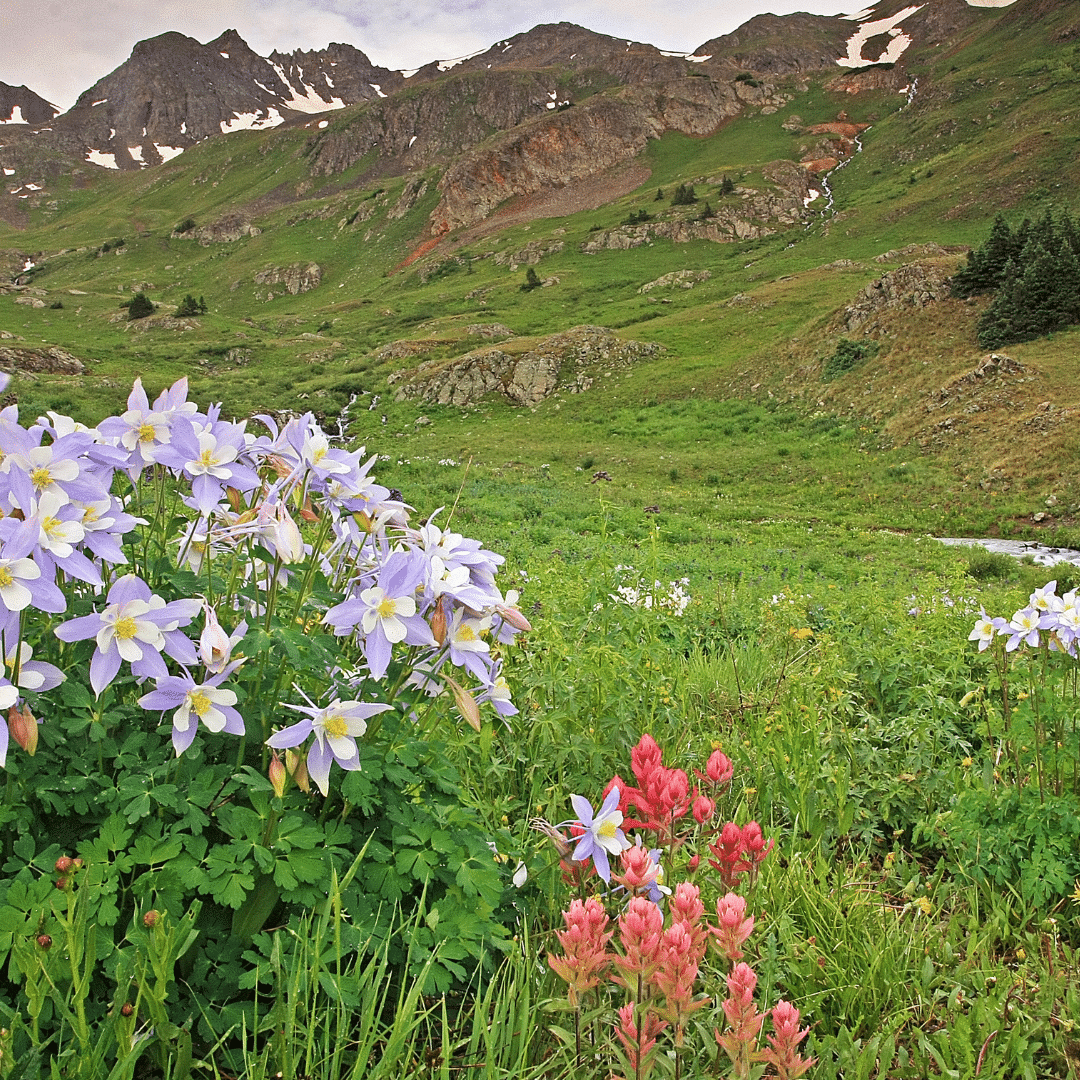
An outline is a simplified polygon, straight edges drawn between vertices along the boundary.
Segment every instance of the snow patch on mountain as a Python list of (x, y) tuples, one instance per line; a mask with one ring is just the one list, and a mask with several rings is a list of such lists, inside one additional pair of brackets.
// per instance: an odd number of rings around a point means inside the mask
[(114, 153), (104, 153), (94, 149), (88, 151), (85, 161), (105, 168), (114, 169), (120, 169), (116, 162), (116, 157)]
[(0, 124), (27, 124), (28, 122), (23, 116), (21, 106), (15, 105), (12, 110), (10, 117), (6, 119), (0, 117)]
[[(871, 21), (861, 22), (857, 30), (847, 42), (847, 56), (837, 59), (838, 65), (851, 68), (856, 68), (881, 63), (895, 63), (912, 43), (912, 38), (899, 29), (898, 25), (910, 16), (923, 8), (925, 3), (904, 8), (892, 16)], [(862, 50), (867, 41), (875, 37), (887, 33), (892, 38), (885, 51), (875, 58), (863, 57)]]
[(164, 163), (184, 152), (184, 148), (154, 143), (155, 148)]
[(284, 122), (284, 118), (276, 108), (270, 107), (265, 117), (261, 112), (233, 113), (234, 119), (220, 122), (221, 133), (227, 133), (242, 130), (258, 130), (275, 127)]

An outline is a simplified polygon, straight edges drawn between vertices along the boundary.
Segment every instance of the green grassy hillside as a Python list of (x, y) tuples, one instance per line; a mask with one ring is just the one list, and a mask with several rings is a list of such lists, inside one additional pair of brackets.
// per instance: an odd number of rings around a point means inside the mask
[[(1078, 403), (1073, 330), (1009, 350), (1031, 376), (972, 414), (931, 404), (933, 393), (979, 365), (974, 326), (984, 303), (944, 300), (909, 314), (887, 313), (873, 326), (874, 358), (832, 382), (823, 380), (823, 365), (845, 335), (837, 318), (864, 286), (907, 262), (928, 260), (924, 249), (876, 262), (876, 256), (917, 245), (959, 246), (980, 243), (998, 209), (1014, 220), (1076, 205), (1080, 119), (1075, 115), (1080, 49), (1067, 34), (1068, 4), (1025, 23), (991, 10), (949, 54), (928, 47), (906, 59), (919, 88), (911, 105), (897, 92), (828, 90), (830, 74), (784, 87), (789, 103), (776, 114), (749, 109), (707, 138), (670, 134), (648, 143), (634, 190), (562, 217), (530, 217), (529, 200), (510, 201), (482, 226), (434, 242), (426, 229), (437, 200), (439, 171), (374, 181), (377, 162), (365, 158), (341, 175), (312, 177), (307, 159), (318, 124), (211, 139), (163, 166), (128, 175), (86, 168), (19, 202), (23, 226), (0, 225), (0, 247), (36, 260), (29, 280), (45, 306), (34, 308), (0, 295), (0, 326), (10, 346), (58, 345), (88, 362), (84, 375), (16, 374), (11, 388), (28, 416), (52, 407), (91, 422), (120, 404), (136, 374), (153, 390), (186, 373), (199, 398), (220, 398), (232, 414), (310, 408), (333, 418), (352, 400), (353, 432), (399, 457), (473, 457), (476, 468), (520, 467), (612, 472), (608, 497), (642, 504), (716, 502), (748, 486), (749, 512), (821, 513), (821, 491), (830, 491), (830, 513), (909, 527), (1023, 530), (1052, 493), (1058, 502), (1051, 526), (1070, 528), (1080, 491), (1073, 478), (1077, 438), (1067, 418)], [(521, 411), (494, 399), (471, 411), (393, 400), (386, 376), (426, 359), (448, 359), (477, 346), (469, 325), (498, 321), (513, 330), (512, 349), (577, 324), (597, 324), (665, 346), (661, 357), (598, 380), (588, 392)], [(584, 253), (581, 245), (643, 211), (659, 222), (695, 218), (704, 206), (733, 208), (774, 189), (775, 163), (818, 156), (831, 137), (806, 130), (841, 117), (866, 129), (861, 152), (830, 178), (836, 207), (793, 226), (774, 222), (756, 239), (725, 243), (654, 238), (635, 248)], [(296, 296), (255, 276), (312, 262), (321, 268), (320, 286)], [(196, 231), (237, 214), (258, 232), (231, 242), (198, 242)], [(130, 323), (119, 305), (144, 290), (159, 309), (155, 319)], [(640, 287), (679, 270), (708, 271), (693, 289)], [(206, 299), (208, 315), (160, 325), (188, 294)], [(530, 246), (543, 253), (535, 268), (550, 287), (522, 292)], [(669, 206), (676, 185), (693, 184), (700, 201), (692, 207)], [(386, 358), (379, 348), (402, 339), (418, 342), (407, 359)], [(346, 129), (364, 106), (334, 114), (328, 123)], [(955, 252), (930, 259), (950, 271), (963, 257)]]

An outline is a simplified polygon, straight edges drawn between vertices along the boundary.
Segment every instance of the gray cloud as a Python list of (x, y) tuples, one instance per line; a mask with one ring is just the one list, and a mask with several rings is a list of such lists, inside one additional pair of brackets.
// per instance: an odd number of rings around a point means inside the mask
[(676, 6), (668, 0), (453, 0), (265, 0), (220, 0), (197, 4), (177, 0), (44, 0), (18, 17), (6, 17), (0, 48), (0, 81), (26, 85), (61, 108), (69, 108), (79, 94), (125, 61), (136, 41), (175, 30), (205, 42), (234, 27), (257, 53), (319, 48), (334, 40), (349, 43), (365, 52), (374, 63), (393, 68), (407, 68), (476, 51), (543, 22), (571, 21), (602, 33), (650, 43), (665, 49), (691, 50), (715, 35), (729, 32), (760, 11), (836, 14), (845, 0), (684, 0)]

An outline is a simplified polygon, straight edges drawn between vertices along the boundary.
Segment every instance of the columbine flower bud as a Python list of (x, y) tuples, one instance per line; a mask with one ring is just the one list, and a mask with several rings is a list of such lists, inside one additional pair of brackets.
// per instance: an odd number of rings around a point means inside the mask
[(55, 870), (61, 874), (67, 874), (74, 866), (74, 860), (65, 854), (57, 859), (55, 865)]
[(287, 748), (285, 758), (286, 770), (300, 789), (305, 793), (310, 793), (310, 783), (305, 758), (293, 750)]
[(38, 722), (31, 712), (28, 706), (24, 704), (21, 712), (16, 704), (10, 708), (8, 714), (8, 726), (10, 734), (25, 751), (32, 756), (36, 753), (38, 741)]
[(60, 890), (65, 890), (68, 885), (68, 877), (59, 877), (55, 883), (55, 887)]
[(445, 643), (447, 631), (447, 616), (444, 602), (441, 597), (437, 602), (431, 616), (430, 623), (433, 636), (440, 647)]
[(143, 916), (142, 920), (144, 927), (149, 929), (155, 926), (159, 918), (159, 912), (154, 909), (149, 909)]
[(304, 544), (300, 530), (296, 523), (290, 515), (284, 503), (278, 502), (276, 509), (276, 520), (273, 530), (273, 539), (277, 553), (283, 564), (291, 564), (303, 561), (305, 554)]
[(36, 941), (37, 944), (42, 950), (47, 951), (52, 947), (52, 939), (50, 935), (43, 933), (37, 936)]
[(134, 1011), (133, 1006), (129, 1003), (125, 1003), (121, 1008), (121, 1015), (124, 1017), (130, 1017)]
[(280, 798), (283, 796), (288, 776), (285, 766), (281, 760), (279, 755), (275, 750), (268, 768), (268, 777), (271, 783), (276, 796)]

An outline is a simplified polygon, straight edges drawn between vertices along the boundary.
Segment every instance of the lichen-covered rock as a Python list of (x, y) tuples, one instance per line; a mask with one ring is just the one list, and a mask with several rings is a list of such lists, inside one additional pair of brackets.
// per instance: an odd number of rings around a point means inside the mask
[(466, 333), (470, 336), (492, 339), (497, 338), (504, 338), (513, 336), (513, 331), (503, 324), (499, 323), (480, 323), (466, 325)]
[(306, 264), (296, 264), (286, 267), (270, 267), (255, 274), (254, 278), (255, 284), (282, 284), (292, 296), (309, 291), (319, 286), (322, 278), (322, 270), (319, 264), (313, 262)]
[(869, 324), (878, 316), (886, 312), (920, 309), (949, 296), (950, 270), (938, 264), (914, 262), (887, 273), (865, 287), (859, 294), (854, 303), (844, 309), (842, 317), (843, 328), (849, 332), (860, 329), (869, 329)]
[(637, 290), (641, 294), (645, 294), (657, 288), (677, 287), (684, 289), (692, 289), (694, 285), (710, 279), (712, 274), (707, 270), (694, 271), (690, 270), (682, 270), (669, 273), (643, 285)]
[(234, 242), (244, 237), (260, 235), (262, 230), (253, 225), (240, 214), (231, 213), (208, 225), (198, 227), (181, 234), (173, 233), (172, 238), (189, 238), (197, 240), (202, 246), (208, 246), (212, 243), (225, 243)]
[(23, 348), (0, 346), (0, 370), (39, 373), (73, 375), (82, 374), (85, 369), (83, 361), (59, 347)]
[(431, 404), (466, 406), (494, 393), (500, 393), (513, 404), (531, 406), (539, 403), (560, 388), (572, 393), (588, 389), (592, 384), (598, 367), (608, 371), (627, 366), (644, 357), (657, 356), (662, 348), (659, 344), (622, 340), (604, 327), (580, 326), (543, 339), (535, 348), (523, 354), (513, 355), (497, 348), (478, 349), (450, 361), (428, 361), (410, 372), (396, 372), (387, 382), (398, 386), (397, 399), (416, 398)]

